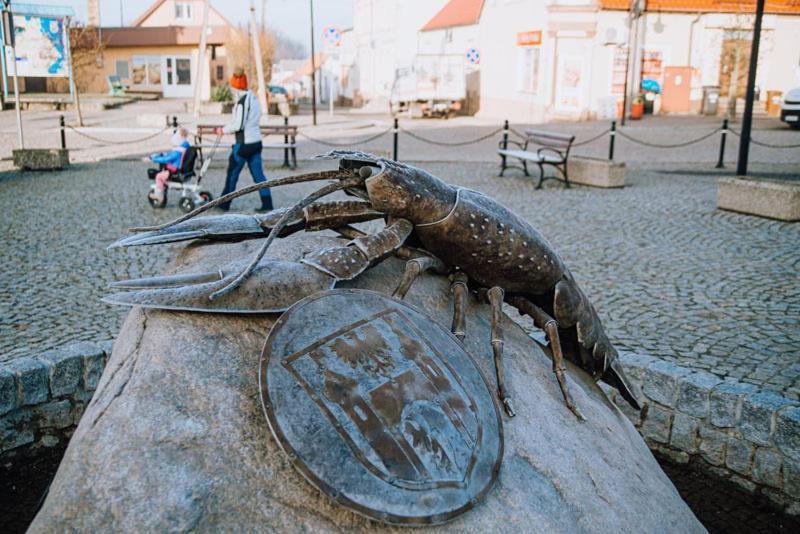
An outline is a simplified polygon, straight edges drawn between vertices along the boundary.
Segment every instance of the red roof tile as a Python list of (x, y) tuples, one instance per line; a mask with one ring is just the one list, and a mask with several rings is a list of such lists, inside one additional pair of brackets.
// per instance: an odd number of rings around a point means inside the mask
[(475, 24), (479, 22), (484, 0), (450, 0), (421, 30), (425, 31), (448, 28), (456, 26), (462, 26)]
[[(652, 12), (713, 12), (736, 13), (755, 13), (756, 0), (648, 0), (646, 10)], [(765, 12), (776, 14), (800, 14), (800, 0), (765, 0)], [(630, 0), (597, 0), (602, 9), (615, 10), (628, 10), (631, 3)]]

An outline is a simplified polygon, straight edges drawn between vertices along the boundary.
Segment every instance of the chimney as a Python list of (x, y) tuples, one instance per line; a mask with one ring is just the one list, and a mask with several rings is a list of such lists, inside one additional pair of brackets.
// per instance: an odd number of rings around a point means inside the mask
[(87, 0), (88, 26), (93, 27), (100, 27), (100, 21), (99, 0)]

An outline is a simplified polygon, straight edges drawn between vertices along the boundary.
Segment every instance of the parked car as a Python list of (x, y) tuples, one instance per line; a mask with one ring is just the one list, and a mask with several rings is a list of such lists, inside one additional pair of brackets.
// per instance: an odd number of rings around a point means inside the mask
[(269, 95), (269, 114), (279, 114), (285, 116), (289, 116), (291, 113), (292, 96), (284, 87), (275, 85), (268, 85)]
[(791, 128), (800, 128), (800, 87), (795, 87), (786, 93), (781, 104), (780, 120), (787, 123)]

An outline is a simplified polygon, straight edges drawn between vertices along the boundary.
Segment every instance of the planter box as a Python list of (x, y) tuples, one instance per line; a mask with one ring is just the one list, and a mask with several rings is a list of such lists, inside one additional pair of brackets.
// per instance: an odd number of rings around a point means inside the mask
[(624, 187), (626, 170), (625, 163), (600, 159), (573, 156), (568, 159), (568, 167), (569, 181), (576, 184), (584, 185), (603, 188), (619, 188)]
[(737, 177), (735, 178), (719, 178), (718, 183), (718, 208), (748, 214), (785, 221), (800, 221), (800, 183), (768, 180), (755, 180)]
[(15, 167), (25, 170), (52, 170), (61, 169), (69, 165), (69, 153), (67, 149), (15, 149), (12, 153)]

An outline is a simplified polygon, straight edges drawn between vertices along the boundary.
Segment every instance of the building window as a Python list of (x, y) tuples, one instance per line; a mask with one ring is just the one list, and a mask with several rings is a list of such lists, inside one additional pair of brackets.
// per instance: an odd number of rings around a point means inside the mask
[(540, 48), (536, 46), (518, 47), (517, 70), (517, 91), (538, 94), (540, 59)]
[(221, 65), (217, 65), (216, 68), (216, 79), (219, 80), (223, 80), (224, 78), (224, 67)]
[(133, 56), (132, 61), (133, 66), (132, 71), (132, 77), (131, 81), (132, 85), (155, 86), (160, 86), (161, 82), (161, 62), (159, 56)]
[(175, 18), (178, 20), (191, 20), (191, 3), (185, 2), (175, 2)]
[(121, 79), (129, 79), (129, 65), (127, 60), (117, 60), (115, 63), (115, 67), (116, 75)]

